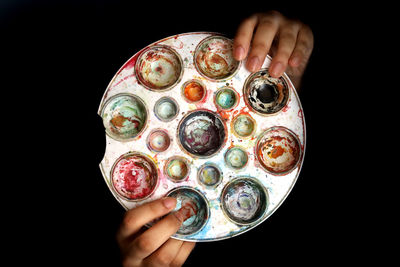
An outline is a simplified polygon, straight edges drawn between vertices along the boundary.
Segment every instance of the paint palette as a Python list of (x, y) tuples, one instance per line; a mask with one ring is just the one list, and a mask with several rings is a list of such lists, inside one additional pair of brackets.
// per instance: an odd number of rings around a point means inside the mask
[(305, 123), (299, 98), (294, 87), (286, 74), (279, 78), (271, 78), (268, 72), (269, 56), (260, 71), (251, 73), (245, 69), (244, 62), (237, 62), (232, 55), (232, 40), (215, 33), (197, 32), (172, 36), (149, 45), (131, 57), (116, 74), (108, 86), (101, 101), (98, 113), (103, 119), (106, 135), (106, 151), (100, 166), (104, 178), (113, 195), (126, 210), (165, 196), (171, 196), (177, 199), (177, 209), (184, 209), (185, 221), (173, 238), (191, 241), (213, 241), (229, 238), (250, 230), (268, 218), (283, 202), (294, 185), (301, 169), (305, 148)]

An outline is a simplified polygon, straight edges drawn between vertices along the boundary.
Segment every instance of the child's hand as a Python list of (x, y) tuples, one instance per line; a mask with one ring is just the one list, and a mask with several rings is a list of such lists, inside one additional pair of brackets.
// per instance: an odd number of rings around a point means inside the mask
[(311, 29), (306, 25), (299, 21), (289, 19), (285, 17), (277, 11), (273, 11), (265, 13), (257, 13), (244, 20), (240, 25), (234, 39), (234, 56), (238, 61), (247, 58), (246, 68), (252, 72), (258, 71), (261, 67), (268, 53), (273, 57), (269, 71), (271, 76), (276, 78), (281, 76), (285, 71), (290, 77), (296, 88), (299, 86), (300, 82), (313, 48), (314, 39)]
[(147, 230), (141, 228), (147, 223), (168, 213), (176, 207), (176, 199), (168, 197), (153, 201), (128, 211), (117, 234), (117, 240), (122, 253), (123, 262), (123, 266), (182, 266), (196, 244), (192, 242), (186, 242), (170, 238), (180, 227), (184, 219), (184, 210), (180, 210), (172, 213), (156, 223)]

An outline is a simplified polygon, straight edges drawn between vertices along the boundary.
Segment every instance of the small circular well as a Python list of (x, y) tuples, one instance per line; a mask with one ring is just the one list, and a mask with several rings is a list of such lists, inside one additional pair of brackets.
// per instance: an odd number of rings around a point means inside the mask
[(210, 36), (199, 43), (196, 49), (194, 56), (194, 60), (195, 66), (198, 72), (207, 78), (214, 80), (222, 80), (227, 79), (234, 75), (237, 71), (241, 62), (235, 60), (232, 53), (233, 49), (233, 41), (225, 37), (221, 36)]
[(171, 181), (175, 182), (179, 182), (183, 181), (189, 176), (190, 168), (189, 162), (183, 157), (178, 156), (174, 156), (170, 158), (169, 158), (166, 163), (164, 169), (164, 171), (167, 176)]
[(202, 100), (203, 100), (206, 95), (206, 89), (204, 85), (201, 81), (197, 80), (190, 80), (186, 82), (185, 82), (182, 87), (182, 95), (185, 100), (189, 103), (196, 103)]
[(162, 121), (167, 122), (172, 121), (177, 115), (179, 111), (179, 107), (178, 104), (173, 98), (169, 97), (163, 97), (158, 100), (157, 101), (154, 106), (154, 112), (157, 118)]
[(244, 138), (250, 137), (255, 132), (256, 128), (256, 123), (255, 121), (250, 115), (246, 114), (239, 114), (239, 115), (235, 117), (232, 121), (231, 125), (233, 130), (233, 133), (239, 137)]
[(170, 89), (178, 83), (183, 73), (182, 61), (179, 55), (171, 48), (167, 46), (157, 45), (146, 48), (141, 54), (140, 54), (135, 66), (136, 75), (139, 82), (148, 89), (156, 91), (162, 91)]
[(234, 108), (238, 103), (239, 97), (238, 95), (232, 88), (228, 87), (222, 87), (215, 93), (215, 97), (214, 101), (217, 108), (224, 110), (228, 110)]
[(228, 150), (225, 154), (225, 161), (228, 167), (232, 168), (237, 170), (245, 167), (248, 161), (248, 157), (247, 153), (243, 148), (239, 147), (232, 147), (228, 149)]
[(147, 138), (147, 145), (149, 149), (155, 152), (162, 152), (168, 149), (169, 146), (171, 141), (169, 136), (166, 130), (160, 129), (156, 129), (152, 131), (151, 131)]
[(143, 100), (141, 100), (138, 96), (129, 94), (117, 94), (109, 99), (105, 104), (102, 110), (102, 114), (103, 124), (108, 135), (114, 139), (120, 141), (130, 141), (140, 134), (144, 129), (146, 125), (148, 117), (148, 113), (147, 108)]
[(206, 187), (216, 187), (222, 180), (222, 175), (221, 171), (216, 164), (210, 163), (206, 163), (199, 168), (198, 173), (198, 182)]
[(181, 226), (177, 232), (178, 235), (183, 235), (185, 236), (194, 234), (199, 232), (203, 228), (207, 221), (209, 217), (209, 206), (206, 199), (202, 193), (192, 188), (188, 187), (179, 187), (170, 191), (167, 195), (169, 197), (173, 197), (177, 199), (177, 203), (174, 212), (179, 210), (183, 213), (184, 220)]
[(259, 71), (254, 73), (248, 77), (244, 85), (243, 92), (244, 99), (247, 106), (253, 111), (261, 115), (269, 115), (274, 114), (280, 111), (286, 105), (289, 98), (289, 89), (287, 83), (283, 77), (277, 78), (272, 78), (269, 74), (267, 69), (262, 69)]
[(189, 153), (190, 155), (200, 157), (209, 157), (215, 154), (220, 150), (226, 139), (226, 128), (220, 117), (213, 112), (206, 110), (196, 110), (188, 113), (180, 122), (178, 128), (178, 138), (179, 142), (185, 151)]
[(233, 222), (240, 225), (244, 225), (253, 224), (263, 216), (267, 208), (268, 202), (268, 196), (266, 191), (262, 185), (255, 179), (248, 177), (239, 177), (241, 178), (236, 178), (229, 182), (223, 189), (221, 197), (222, 209), (225, 215)]
[(156, 187), (158, 180), (157, 167), (151, 158), (140, 152), (129, 152), (117, 159), (112, 168), (111, 173), (113, 187), (118, 194), (125, 199), (136, 201), (145, 199), (153, 193)]
[(272, 174), (281, 175), (288, 173), (298, 166), (301, 156), (301, 148), (299, 139), (292, 131), (284, 127), (272, 127), (263, 132), (259, 137), (255, 149), (256, 158), (264, 169)]

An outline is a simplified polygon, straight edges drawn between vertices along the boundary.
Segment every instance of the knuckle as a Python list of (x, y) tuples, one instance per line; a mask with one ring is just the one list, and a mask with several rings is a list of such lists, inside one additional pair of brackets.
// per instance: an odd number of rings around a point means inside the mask
[(160, 254), (156, 256), (155, 261), (158, 265), (165, 266), (169, 266), (170, 264), (173, 260), (174, 259), (172, 255), (168, 253), (160, 253)]
[(261, 51), (265, 51), (269, 50), (269, 46), (265, 43), (261, 42), (257, 42), (252, 44), (252, 50), (255, 51), (259, 52)]
[(144, 236), (140, 236), (135, 240), (136, 244), (136, 248), (140, 251), (144, 253), (151, 253), (153, 250), (153, 242), (148, 238)]
[(122, 226), (125, 227), (129, 227), (135, 224), (135, 220), (136, 221), (134, 216), (133, 216), (132, 212), (128, 211), (125, 215), (122, 221)]
[(275, 10), (271, 10), (267, 12), (266, 11), (265, 16), (268, 16), (274, 19), (278, 19), (282, 17), (282, 15), (279, 11)]

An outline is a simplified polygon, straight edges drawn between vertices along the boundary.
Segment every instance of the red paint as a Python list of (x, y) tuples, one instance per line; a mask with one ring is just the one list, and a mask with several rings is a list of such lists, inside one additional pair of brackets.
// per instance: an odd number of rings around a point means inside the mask
[(118, 162), (115, 167), (112, 176), (113, 184), (118, 193), (126, 198), (131, 199), (141, 199), (147, 197), (153, 190), (156, 184), (155, 178), (154, 171), (151, 165), (143, 158), (139, 156), (132, 156), (123, 159)]
[(185, 200), (187, 201), (182, 201), (180, 212), (183, 216), (183, 221), (184, 221), (195, 215), (197, 215), (198, 210), (197, 206), (194, 202), (190, 200)]

